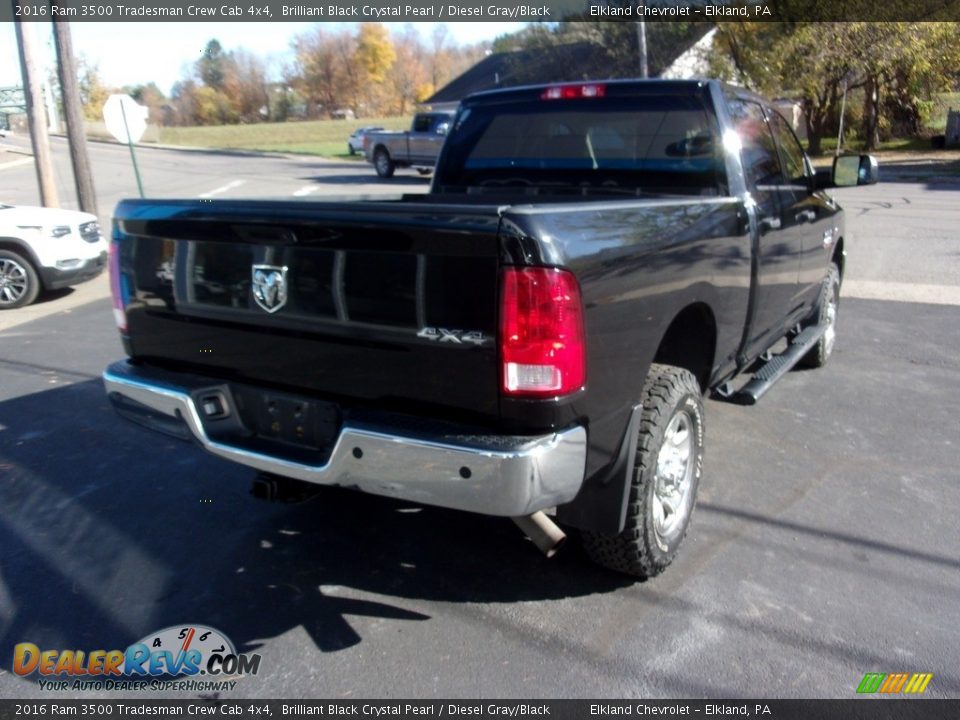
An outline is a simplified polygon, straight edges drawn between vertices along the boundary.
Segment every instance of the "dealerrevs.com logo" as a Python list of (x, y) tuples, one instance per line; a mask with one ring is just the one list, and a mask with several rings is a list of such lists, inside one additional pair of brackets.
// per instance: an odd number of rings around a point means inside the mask
[(236, 684), (236, 676), (257, 675), (262, 657), (257, 654), (238, 654), (231, 640), (218, 630), (198, 624), (186, 624), (167, 628), (147, 636), (123, 650), (75, 650), (43, 649), (31, 642), (18, 643), (14, 648), (13, 669), (17, 675), (25, 677), (37, 673), (41, 690), (232, 690)]

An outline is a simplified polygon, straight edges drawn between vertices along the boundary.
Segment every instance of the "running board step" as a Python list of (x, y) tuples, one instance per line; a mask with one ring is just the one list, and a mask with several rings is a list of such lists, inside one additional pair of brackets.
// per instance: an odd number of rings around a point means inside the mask
[(828, 329), (828, 324), (820, 324), (806, 328), (791, 341), (786, 350), (767, 361), (740, 390), (735, 393), (731, 399), (735, 402), (746, 405), (753, 405), (785, 374), (795, 366), (816, 344)]

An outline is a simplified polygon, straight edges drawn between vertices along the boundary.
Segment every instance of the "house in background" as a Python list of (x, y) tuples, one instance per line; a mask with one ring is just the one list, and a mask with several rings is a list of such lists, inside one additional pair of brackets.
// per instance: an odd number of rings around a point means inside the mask
[(603, 49), (586, 42), (579, 42), (571, 44), (491, 54), (440, 89), (423, 103), (433, 109), (455, 109), (461, 100), (471, 94), (492, 89), (525, 85), (582, 80), (596, 78), (595, 70), (602, 61)]
[[(607, 49), (593, 43), (582, 41), (573, 43), (491, 54), (443, 87), (422, 104), (434, 109), (455, 108), (462, 99), (473, 93), (497, 88), (514, 87), (522, 85), (609, 79), (611, 63)], [(688, 51), (689, 44), (660, 51), (659, 65), (651, 58), (650, 74), (656, 77)], [(702, 23), (703, 28), (694, 30), (693, 40), (700, 40), (709, 28), (708, 23)]]
[[(677, 57), (662, 73), (661, 77), (665, 79), (685, 79), (701, 77), (709, 77), (711, 73), (709, 58), (717, 32), (717, 28), (713, 28), (692, 46)], [(778, 97), (770, 101), (791, 125), (798, 137), (802, 140), (806, 140), (806, 125), (801, 102), (795, 98), (787, 97)], [(738, 84), (734, 80), (731, 84)], [(732, 62), (730, 66), (732, 71)]]

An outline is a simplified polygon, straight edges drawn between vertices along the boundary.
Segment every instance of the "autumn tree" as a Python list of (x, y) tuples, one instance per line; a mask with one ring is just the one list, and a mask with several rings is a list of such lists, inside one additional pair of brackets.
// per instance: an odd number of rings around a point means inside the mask
[(150, 122), (161, 124), (168, 124), (168, 119), (164, 110), (168, 107), (168, 102), (166, 97), (154, 81), (149, 83), (138, 85), (132, 87), (124, 88), (124, 91), (140, 104), (148, 108), (149, 113), (148, 117)]
[(106, 85), (101, 78), (98, 65), (89, 61), (85, 56), (81, 55), (77, 61), (77, 70), (79, 91), (84, 115), (87, 120), (101, 121), (103, 117), (103, 106), (113, 90)]
[(435, 87), (431, 81), (427, 66), (428, 52), (415, 28), (408, 23), (403, 32), (394, 39), (395, 60), (387, 74), (386, 85), (392, 90), (392, 101), (389, 112), (405, 115), (411, 110), (414, 104), (423, 100), (433, 94)]
[(348, 108), (359, 113), (363, 88), (362, 84), (366, 71), (357, 61), (358, 44), (356, 35), (347, 30), (330, 32), (319, 26), (312, 30), (295, 37), (293, 43), (295, 62), (286, 74), (286, 82), (307, 100), (311, 117), (320, 112), (328, 116), (339, 109)]
[(357, 31), (354, 64), (360, 71), (360, 81), (359, 94), (362, 100), (364, 114), (381, 115), (389, 109), (395, 91), (386, 82), (396, 59), (396, 53), (392, 39), (386, 27), (379, 23), (362, 23)]
[(224, 74), (222, 91), (229, 100), (231, 107), (241, 122), (258, 122), (269, 118), (270, 101), (268, 87), (266, 66), (261, 58), (243, 49), (239, 49), (230, 53), (222, 68)]
[(322, 26), (316, 26), (313, 30), (296, 36), (292, 42), (295, 58), (293, 66), (286, 72), (285, 79), (307, 102), (307, 115), (313, 117), (320, 108), (328, 112), (334, 108), (343, 96), (346, 79), (339, 54), (336, 49), (332, 34), (324, 30)]
[(358, 31), (355, 58), (365, 72), (368, 81), (379, 84), (384, 82), (390, 69), (394, 63), (396, 55), (390, 35), (386, 27), (379, 23), (362, 23)]
[(197, 83), (192, 79), (183, 79), (175, 83), (171, 89), (170, 97), (173, 114), (172, 120), (174, 124), (183, 125), (195, 124), (196, 97)]

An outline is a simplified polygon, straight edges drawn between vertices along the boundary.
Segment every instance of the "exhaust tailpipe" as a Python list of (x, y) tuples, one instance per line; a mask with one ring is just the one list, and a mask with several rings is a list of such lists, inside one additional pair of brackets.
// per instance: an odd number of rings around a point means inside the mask
[(511, 518), (520, 529), (537, 547), (548, 558), (554, 556), (566, 539), (566, 534), (541, 510), (530, 515)]
[(259, 472), (254, 479), (251, 488), (251, 493), (254, 497), (271, 502), (292, 503), (305, 502), (321, 492), (320, 486), (300, 480)]

